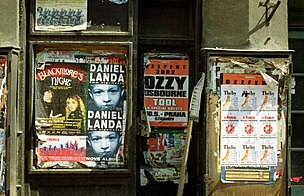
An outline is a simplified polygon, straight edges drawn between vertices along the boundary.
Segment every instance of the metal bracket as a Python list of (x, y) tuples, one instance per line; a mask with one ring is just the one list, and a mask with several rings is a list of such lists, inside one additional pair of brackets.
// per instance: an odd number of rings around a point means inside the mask
[[(269, 4), (270, 0), (266, 0), (265, 2), (259, 2), (259, 6), (261, 6), (265, 7), (266, 11), (265, 9), (266, 26), (269, 26), (270, 21), (274, 14), (277, 9), (281, 3), (281, 2), (280, 0), (276, 2), (278, 3), (270, 3)], [(271, 12), (272, 13), (269, 13), (270, 9), (272, 9)]]

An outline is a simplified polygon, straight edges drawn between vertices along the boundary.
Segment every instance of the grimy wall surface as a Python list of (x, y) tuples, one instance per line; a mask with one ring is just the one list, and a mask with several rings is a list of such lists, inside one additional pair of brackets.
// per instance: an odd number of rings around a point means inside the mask
[[(282, 0), (275, 11), (273, 6), (279, 1), (275, 0), (270, 0), (267, 5), (262, 5), (266, 0), (257, 1), (245, 0), (240, 1), (238, 0), (203, 0), (203, 47), (208, 48), (212, 48), (219, 47), (217, 48), (242, 49), (252, 49), (283, 50), (288, 49), (288, 35), (287, 12), (287, 0)], [(266, 8), (269, 8), (267, 16), (271, 16), (272, 11), (274, 11), (268, 25), (266, 21)]]
[(19, 0), (1, 0), (0, 5), (1, 20), (0, 21), (0, 45), (1, 47), (12, 46), (19, 46)]

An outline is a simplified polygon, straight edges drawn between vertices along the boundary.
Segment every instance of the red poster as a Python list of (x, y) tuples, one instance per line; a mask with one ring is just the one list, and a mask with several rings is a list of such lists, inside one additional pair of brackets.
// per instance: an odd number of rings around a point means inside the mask
[(38, 157), (38, 161), (44, 161), (42, 162), (51, 161), (67, 161), (72, 162), (85, 161), (86, 153), (86, 136), (59, 136), (51, 135), (49, 136), (43, 135), (38, 139), (41, 139), (38, 145), (37, 153)]
[(148, 121), (150, 126), (155, 127), (186, 127), (188, 120), (188, 97), (189, 89), (188, 91), (189, 75), (189, 63), (188, 59), (172, 59), (150, 58), (147, 64), (146, 64), (144, 81), (145, 83), (144, 102)]

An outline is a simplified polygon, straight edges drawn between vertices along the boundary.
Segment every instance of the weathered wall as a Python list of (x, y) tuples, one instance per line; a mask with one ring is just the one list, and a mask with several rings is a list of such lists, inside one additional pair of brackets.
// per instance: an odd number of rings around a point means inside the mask
[[(250, 43), (249, 47), (256, 49), (265, 49), (276, 50), (274, 49), (287, 50), (288, 48), (288, 23), (287, 10), (288, 12), (287, 4), (287, 0), (281, 0), (281, 2), (270, 21), (268, 27), (265, 23), (265, 18), (266, 7), (259, 6), (259, 1), (250, 1), (249, 8), (249, 37)], [(271, 0), (268, 4), (276, 4), (278, 0)], [(272, 10), (269, 8), (268, 14), (269, 16)], [(265, 0), (261, 0), (262, 3)]]
[(0, 21), (0, 46), (2, 47), (11, 46), (18, 47), (19, 45), (19, 1), (17, 0), (1, 0), (0, 5), (1, 20)]
[[(202, 48), (212, 48), (252, 50), (288, 50), (288, 35), (287, 0), (282, 0), (280, 4), (267, 25), (266, 19), (266, 7), (261, 5), (260, 2), (264, 3), (267, 0), (228, 0), (203, 0), (203, 11), (202, 15), (203, 19)], [(220, 174), (218, 170), (218, 161), (215, 157), (217, 153), (219, 143), (218, 139), (219, 137), (215, 130), (217, 125), (214, 121), (216, 114), (216, 106), (218, 102), (218, 97), (209, 96), (206, 112), (209, 114), (207, 121), (207, 141), (214, 141), (207, 144), (207, 173), (206, 183), (207, 195), (224, 195), (228, 196), (233, 195), (286, 195), (286, 186), (285, 174), (275, 183), (271, 185), (248, 183), (250, 184), (225, 184), (220, 181)], [(268, 6), (275, 5), (278, 0), (270, 0)], [(271, 7), (268, 12), (268, 17), (273, 9)]]
[[(261, 6), (259, 2), (264, 2), (264, 0), (259, 1), (245, 0), (240, 1), (238, 0), (203, 0), (203, 41), (202, 46), (206, 48), (214, 48), (216, 47), (228, 49), (256, 49), (279, 50), (288, 49), (288, 35), (287, 12), (287, 0), (282, 0), (281, 3), (275, 12), (268, 26), (265, 20), (266, 7)], [(268, 5), (276, 4), (277, 0), (271, 0)], [(270, 8), (267, 15), (270, 15), (272, 8)]]

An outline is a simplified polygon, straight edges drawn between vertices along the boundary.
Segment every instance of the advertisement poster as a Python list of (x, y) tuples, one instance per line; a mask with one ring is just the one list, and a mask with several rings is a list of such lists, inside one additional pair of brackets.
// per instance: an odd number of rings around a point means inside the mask
[(35, 86), (36, 90), (35, 99), (35, 126), (38, 133), (47, 134), (84, 134), (86, 131), (85, 125), (86, 121), (86, 101), (87, 87), (86, 89), (87, 81), (87, 64), (55, 63), (51, 63), (42, 67), (37, 67), (36, 72), (36, 77)]
[[(221, 87), (221, 122), (220, 149), (221, 155), (220, 164), (223, 166), (249, 166), (253, 167), (268, 166), (277, 166), (278, 138), (278, 87), (271, 88), (267, 85), (259, 85), (263, 83), (263, 78), (260, 76), (255, 77), (251, 75), (235, 76), (230, 74), (230, 80), (238, 84), (222, 84)], [(245, 76), (252, 79), (253, 85), (248, 85), (250, 80), (244, 80), (240, 78)], [(224, 82), (228, 82), (224, 76)]]
[(125, 83), (126, 77), (125, 75), (126, 71), (126, 58), (110, 57), (109, 58), (105, 58), (103, 63), (91, 63), (89, 66), (89, 81), (88, 104), (87, 119), (88, 141), (89, 146), (87, 156), (87, 160), (92, 160), (112, 162), (123, 165), (123, 140), (125, 131), (126, 109), (126, 87)]
[(147, 55), (145, 64), (144, 83), (144, 103), (148, 122), (150, 127), (187, 127), (188, 116), (189, 74), (189, 61), (187, 56), (181, 56), (179, 59), (173, 56), (162, 56), (160, 55), (156, 57)]
[(35, 30), (50, 31), (66, 31), (85, 30), (87, 26), (87, 0), (36, 0), (35, 21)]
[(44, 161), (42, 162), (52, 161), (50, 162), (59, 161), (68, 161), (72, 162), (85, 161), (86, 151), (86, 137), (84, 136), (67, 136), (43, 135), (39, 137), (40, 141), (38, 144), (37, 152), (38, 156), (38, 161)]
[(82, 48), (81, 50), (43, 50), (37, 53), (36, 63), (35, 100), (35, 127), (36, 135), (38, 140), (36, 150), (39, 168), (54, 168), (58, 167), (65, 168), (125, 168), (125, 158), (124, 141), (126, 125), (127, 106), (126, 95), (126, 78), (127, 48), (98, 50)]
[(176, 171), (176, 169), (174, 168), (149, 168), (145, 169), (140, 169), (140, 176), (141, 186), (146, 186), (151, 179), (151, 177), (154, 181), (159, 182), (163, 182), (170, 181), (176, 183), (174, 184), (178, 184), (179, 182), (180, 176), (180, 172)]

